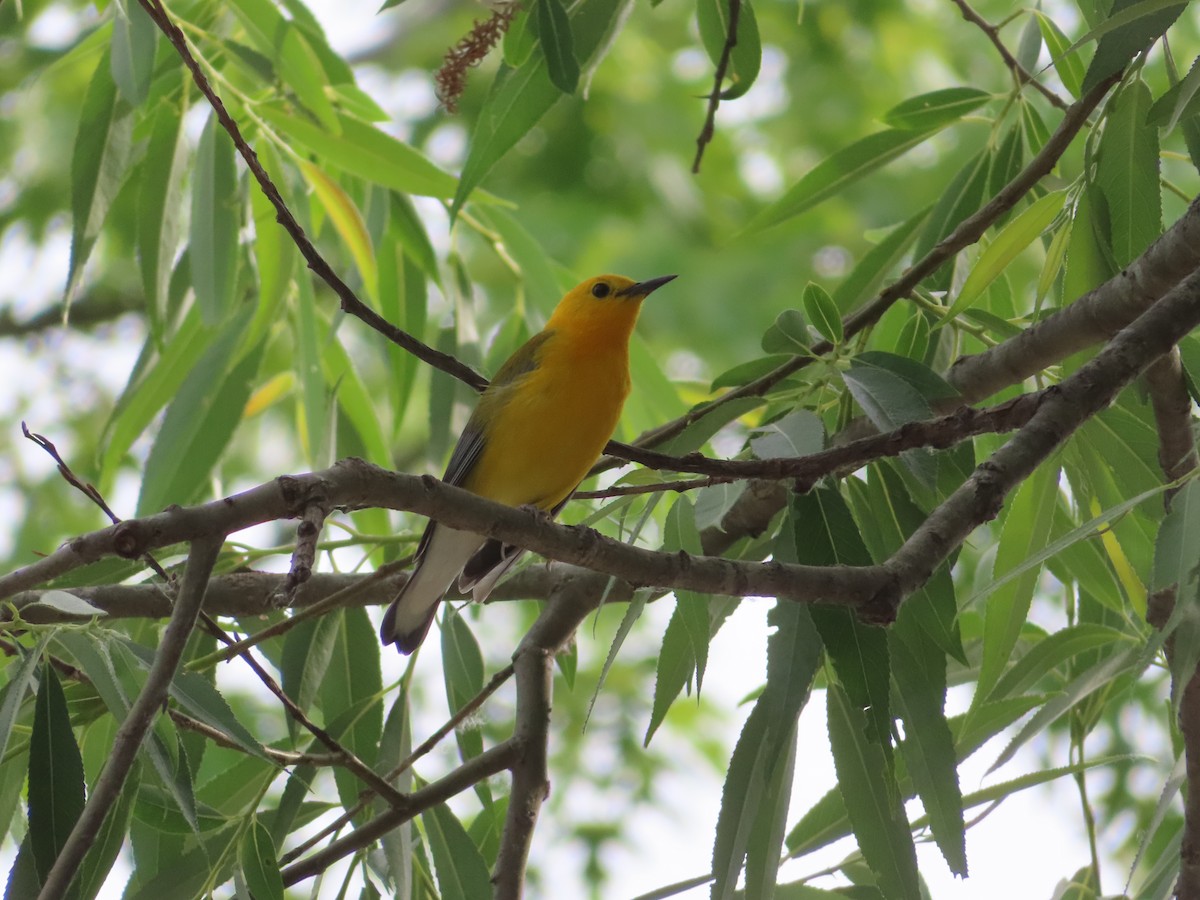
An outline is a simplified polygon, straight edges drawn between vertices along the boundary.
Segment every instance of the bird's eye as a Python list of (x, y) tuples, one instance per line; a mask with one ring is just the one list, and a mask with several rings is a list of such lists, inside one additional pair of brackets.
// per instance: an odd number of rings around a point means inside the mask
[(605, 282), (598, 282), (591, 288), (591, 294), (598, 299), (602, 299), (608, 296), (611, 292), (610, 286)]

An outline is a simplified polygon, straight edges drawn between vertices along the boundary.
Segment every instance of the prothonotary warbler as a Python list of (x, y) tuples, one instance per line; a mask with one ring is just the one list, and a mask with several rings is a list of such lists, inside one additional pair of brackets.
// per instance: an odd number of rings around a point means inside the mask
[[(627, 346), (645, 297), (674, 278), (674, 274), (637, 283), (623, 276), (603, 275), (582, 282), (563, 297), (544, 328), (509, 357), (481, 397), (451, 455), (443, 481), (512, 507), (531, 505), (555, 516), (597, 459), (614, 431), (630, 387)], [(386, 612), (380, 638), (407, 654), (417, 649), (427, 633), (441, 599), (457, 576), (459, 590), (482, 602), (522, 551), (476, 534), (455, 530), (431, 520), (418, 545), (414, 571)]]

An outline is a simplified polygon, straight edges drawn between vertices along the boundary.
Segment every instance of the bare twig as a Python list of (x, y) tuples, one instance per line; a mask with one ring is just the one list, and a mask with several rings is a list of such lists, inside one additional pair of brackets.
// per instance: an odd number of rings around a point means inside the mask
[(724, 46), (714, 74), (714, 86), (709, 96), (705, 122), (697, 139), (697, 149), (692, 168), (693, 174), (698, 174), (707, 145), (711, 142), (715, 129), (715, 117), (720, 103), (723, 83), (731, 60), (732, 53), (737, 43), (737, 37), (741, 8), (741, 0), (729, 0), (729, 19)]
[[(285, 767), (305, 765), (320, 767), (329, 767), (343, 765), (343, 758), (337, 753), (322, 754), (304, 753), (281, 750), (264, 745), (262, 749), (266, 756), (279, 765)], [(226, 733), (175, 708), (168, 708), (168, 714), (177, 725), (201, 735), (223, 747), (245, 753), (250, 752)]]
[(38, 900), (56, 900), (64, 896), (108, 814), (115, 804), (130, 769), (155, 716), (166, 700), (168, 690), (199, 612), (209, 577), (218, 556), (224, 535), (203, 536), (192, 543), (184, 575), (171, 619), (166, 628), (143, 687), (117, 732), (109, 757), (88, 798), (86, 805), (46, 878)]
[(1015, 81), (1019, 87), (1029, 84), (1039, 91), (1053, 106), (1065, 110), (1068, 104), (1054, 92), (1036, 80), (1036, 77), (1023, 67), (1007, 48), (999, 36), (999, 29), (987, 21), (964, 0), (952, 0), (960, 10), (964, 19), (978, 27), (987, 37), (994, 46), (1004, 62), (1011, 72)]
[(196, 85), (212, 107), (219, 123), (229, 135), (263, 193), (275, 209), (277, 220), (288, 233), (304, 258), (309, 268), (329, 286), (339, 298), (343, 311), (355, 316), (397, 345), (429, 365), (454, 377), (477, 390), (482, 390), (488, 382), (482, 376), (456, 358), (431, 347), (387, 321), (363, 303), (318, 252), (290, 211), (275, 185), (246, 141), (190, 49), (183, 31), (174, 23), (160, 0), (139, 0), (141, 5), (168, 39), (191, 74)]

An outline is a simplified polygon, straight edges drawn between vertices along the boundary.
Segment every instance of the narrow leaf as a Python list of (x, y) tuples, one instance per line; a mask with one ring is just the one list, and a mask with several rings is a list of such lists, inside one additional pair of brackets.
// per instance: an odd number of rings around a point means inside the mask
[[(29, 802), (29, 834), (39, 879), (44, 882), (84, 807), (85, 791), (83, 764), (71, 725), (69, 713), (60, 682), (52, 666), (45, 664), (42, 669), (35, 709), (30, 745), (28, 798)], [(68, 892), (77, 896), (77, 887)]]
[(910, 131), (926, 131), (943, 127), (972, 112), (991, 99), (991, 93), (971, 87), (953, 87), (938, 90), (905, 100), (884, 114), (881, 121), (888, 127)]
[(193, 184), (189, 251), (196, 300), (206, 325), (218, 326), (233, 306), (238, 260), (238, 231), (240, 220), (237, 178), (232, 144), (217, 122), (215, 115), (210, 115), (202, 132), (196, 156)]
[(575, 56), (570, 21), (561, 0), (535, 0), (535, 20), (540, 43), (544, 53), (550, 81), (565, 94), (574, 94), (580, 77), (580, 66)]
[(255, 900), (284, 900), (284, 887), (277, 858), (276, 847), (269, 831), (261, 822), (256, 820), (244, 831), (239, 847), (239, 863), (246, 881), (246, 885)]

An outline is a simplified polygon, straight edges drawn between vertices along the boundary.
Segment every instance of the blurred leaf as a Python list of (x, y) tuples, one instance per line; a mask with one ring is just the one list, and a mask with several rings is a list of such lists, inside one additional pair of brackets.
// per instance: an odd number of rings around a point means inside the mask
[(1182, 119), (1194, 117), (1200, 110), (1200, 57), (1196, 58), (1186, 76), (1181, 80), (1174, 82), (1171, 88), (1154, 101), (1147, 116), (1146, 124), (1164, 126), (1164, 133), (1169, 134)]
[(941, 128), (954, 122), (977, 109), (993, 97), (990, 93), (973, 87), (952, 87), (938, 90), (908, 99), (889, 110), (882, 118), (883, 124), (896, 129), (923, 132)]
[[(28, 799), (29, 803), (29, 835), (40, 881), (44, 882), (84, 807), (85, 793), (83, 766), (70, 721), (69, 712), (59, 679), (52, 666), (46, 663), (41, 671), (30, 740)], [(66, 892), (71, 897), (78, 897), (78, 886), (74, 886)]]
[[(745, 94), (757, 79), (761, 65), (762, 47), (757, 22), (750, 0), (740, 0), (736, 39), (731, 51), (726, 75), (734, 82), (731, 87), (721, 92), (721, 98), (727, 100), (735, 99)], [(731, 0), (697, 0), (697, 26), (705, 49), (714, 65), (719, 65), (729, 36), (732, 13)]]
[(809, 410), (799, 409), (776, 421), (755, 429), (749, 442), (754, 455), (760, 459), (806, 456), (821, 451), (825, 443), (824, 426), (819, 416)]
[(113, 5), (114, 13), (112, 44), (112, 77), (124, 98), (133, 107), (143, 103), (148, 96), (154, 63), (158, 30), (146, 12), (134, 0), (117, 0)]
[[(451, 209), (453, 217), (492, 168), (542, 117), (563, 94), (551, 81), (544, 56), (531, 56), (517, 68), (501, 67), (477, 120)], [(569, 17), (576, 57), (587, 70), (596, 54), (604, 52), (611, 33), (620, 25), (623, 10), (629, 5), (628, 0), (581, 0), (573, 6)]]
[(211, 327), (219, 326), (233, 307), (238, 265), (238, 233), (241, 216), (233, 146), (220, 127), (214, 114), (209, 116), (201, 135), (196, 157), (193, 181), (189, 250), (196, 301), (205, 324)]
[(873, 294), (891, 269), (897, 265), (907, 252), (918, 232), (931, 212), (927, 207), (907, 220), (896, 226), (878, 243), (869, 249), (860, 259), (855, 267), (834, 291), (832, 296), (839, 312), (846, 313), (856, 308)]
[(1162, 232), (1162, 208), (1159, 181), (1159, 150), (1157, 129), (1146, 125), (1151, 99), (1149, 89), (1138, 79), (1121, 90), (1109, 105), (1104, 132), (1099, 143), (1096, 181), (1107, 202), (1112, 249), (1117, 266), (1125, 266), (1142, 253)]
[[(985, 149), (972, 157), (948, 184), (934, 205), (914, 248), (915, 258), (922, 258), (969, 216), (975, 213), (983, 204), (983, 195), (992, 169), (993, 152)], [(946, 290), (950, 287), (951, 269), (948, 265), (940, 269), (924, 281), (931, 289)]]
[(27, 690), (36, 689), (36, 684), (32, 681), (37, 664), (42, 661), (44, 649), (51, 635), (48, 631), (41, 638), (35, 648), (23, 652), (21, 656), (10, 663), (6, 670), (8, 677), (3, 689), (3, 697), (0, 701), (0, 758), (4, 757), (23, 701), (26, 695)]
[(455, 178), (443, 171), (414, 149), (370, 125), (343, 114), (337, 117), (342, 130), (340, 135), (330, 134), (305, 120), (265, 104), (257, 107), (258, 114), (270, 125), (305, 149), (317, 155), (319, 162), (325, 166), (338, 169), (363, 180), (402, 192), (426, 196), (447, 197), (454, 193)]
[(378, 305), (378, 273), (373, 246), (360, 212), (348, 195), (337, 183), (315, 165), (302, 160), (298, 164), (302, 173), (318, 199), (323, 205), (340, 237), (350, 251), (368, 295), (374, 304)]
[(575, 92), (580, 76), (580, 66), (575, 56), (570, 21), (561, 0), (535, 0), (534, 13), (539, 39), (545, 58), (550, 81), (565, 94), (571, 94)]
[[(184, 137), (182, 104), (161, 103), (155, 115), (144, 162), (138, 179), (137, 218), (138, 257), (151, 321), (161, 328), (161, 319), (166, 313), (169, 281), (183, 225), (183, 174), (188, 161), (187, 143)], [(148, 18), (139, 6), (137, 15), (149, 22)]]
[(797, 309), (786, 309), (779, 314), (774, 322), (763, 336), (761, 343), (763, 351), (770, 354), (781, 353), (789, 353), (795, 355), (807, 354), (810, 339), (803, 314)]
[(134, 118), (127, 102), (118, 97), (111, 73), (111, 54), (106, 50), (85, 94), (71, 165), (72, 228), (71, 253), (64, 302), (69, 306), (79, 283), (82, 271), (111, 206), (125, 180), (133, 151), (132, 135)]
[(221, 333), (200, 359), (169, 405), (146, 462), (137, 509), (139, 516), (155, 512), (172, 503), (185, 504), (195, 499), (232, 436), (251, 392), (252, 381), (258, 369), (259, 353), (255, 348), (235, 362), (234, 353), (240, 342), (247, 318), (244, 313), (228, 321)]
[[(1048, 461), (1040, 466), (1017, 490), (1010, 500), (1000, 535), (993, 572), (995, 578), (1019, 566), (1031, 553), (1045, 545), (1053, 518), (1053, 512), (1058, 493), (1059, 465)], [(987, 698), (1009, 662), (1028, 614), (1041, 568), (1034, 567), (1024, 571), (1019, 578), (1004, 583), (987, 597), (981, 661), (975, 702), (981, 702)]]
[(872, 134), (838, 151), (820, 163), (785, 192), (784, 196), (758, 213), (742, 231), (744, 237), (777, 225), (812, 208), (926, 140), (933, 134), (935, 130), (915, 131), (892, 129)]

